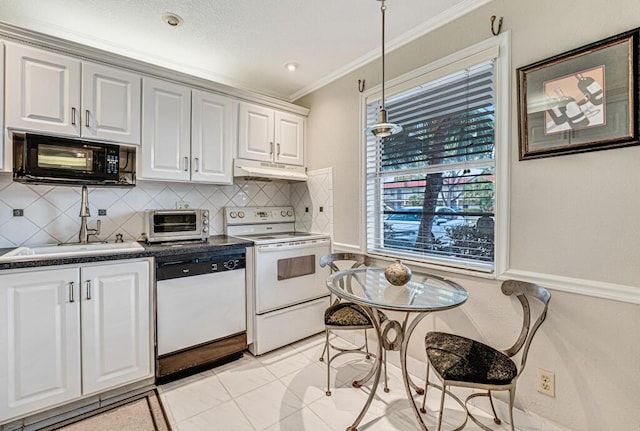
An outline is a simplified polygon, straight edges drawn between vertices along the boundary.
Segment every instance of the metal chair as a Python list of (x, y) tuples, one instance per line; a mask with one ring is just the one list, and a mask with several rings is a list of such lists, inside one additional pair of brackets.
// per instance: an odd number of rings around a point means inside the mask
[[(516, 295), (523, 309), (523, 324), (518, 338), (512, 347), (501, 352), (485, 344), (465, 337), (439, 332), (430, 332), (426, 334), (425, 343), (428, 362), (426, 376), (425, 392), (421, 412), (425, 414), (426, 390), (429, 385), (429, 369), (433, 368), (436, 374), (442, 382), (442, 393), (438, 423), (438, 431), (441, 427), (445, 395), (448, 386), (458, 386), (487, 391), (471, 393), (463, 403), (467, 413), (464, 423), (455, 430), (461, 430), (466, 424), (468, 417), (483, 430), (492, 431), (489, 427), (483, 424), (468, 411), (467, 404), (470, 399), (480, 396), (488, 396), (496, 425), (502, 421), (497, 417), (490, 391), (509, 391), (509, 409), (511, 430), (515, 431), (513, 420), (513, 406), (517, 381), (525, 366), (531, 342), (539, 327), (545, 319), (551, 294), (544, 287), (522, 281), (506, 280), (501, 287), (502, 293), (507, 296)], [(529, 300), (538, 300), (541, 305), (537, 320), (533, 321)], [(511, 357), (522, 351), (519, 368)]]
[[(376, 356), (369, 351), (366, 330), (374, 328), (370, 318), (360, 305), (349, 302), (342, 302), (337, 298), (326, 310), (324, 316), (326, 341), (320, 360), (325, 361), (324, 355), (326, 351), (327, 379), (327, 386), (326, 395), (331, 397), (330, 382), (331, 361), (344, 354), (353, 353), (365, 354), (366, 360)], [(365, 266), (370, 266), (371, 260), (367, 255), (352, 253), (335, 253), (320, 257), (320, 267), (330, 266), (332, 272), (348, 269), (353, 269)], [(364, 345), (353, 348), (342, 348), (330, 343), (330, 334), (331, 330), (364, 330)], [(386, 362), (386, 352), (383, 348), (384, 379), (385, 383), (384, 390), (389, 393)], [(384, 313), (378, 312), (381, 321), (386, 320)], [(360, 387), (360, 381), (353, 381), (353, 387)], [(339, 351), (335, 356), (331, 357), (331, 349)], [(337, 266), (336, 262), (344, 262)]]

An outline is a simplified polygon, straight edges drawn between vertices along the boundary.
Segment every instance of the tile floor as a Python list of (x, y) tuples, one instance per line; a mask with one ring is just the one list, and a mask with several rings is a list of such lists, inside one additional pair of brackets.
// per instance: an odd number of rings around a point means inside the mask
[[(343, 355), (332, 364), (332, 397), (325, 396), (326, 370), (324, 363), (317, 361), (323, 349), (324, 335), (318, 335), (258, 357), (247, 354), (241, 359), (206, 372), (161, 386), (159, 392), (174, 431), (262, 431), (317, 431), (327, 430), (344, 431), (353, 421), (369, 394), (369, 388), (353, 389), (350, 384), (354, 377), (364, 375), (370, 366), (360, 355)], [(389, 394), (382, 391), (382, 380), (370, 409), (358, 429), (364, 431), (420, 430), (406, 398), (400, 369), (389, 363)], [(446, 414), (443, 429), (453, 429), (463, 419), (461, 407), (449, 399), (445, 404)], [(440, 393), (436, 390), (431, 390), (427, 406), (430, 413), (425, 420), (430, 429), (436, 429), (434, 410), (438, 409)], [(470, 420), (464, 430), (480, 430)], [(511, 429), (503, 424), (497, 431)]]

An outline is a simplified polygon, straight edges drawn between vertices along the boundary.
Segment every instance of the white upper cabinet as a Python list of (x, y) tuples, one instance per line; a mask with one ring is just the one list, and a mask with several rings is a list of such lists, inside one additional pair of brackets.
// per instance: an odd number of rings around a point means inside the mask
[(297, 165), (304, 165), (304, 127), (305, 121), (303, 117), (248, 103), (240, 103), (239, 113), (238, 140), (238, 157), (245, 159), (276, 162)]
[(7, 43), (6, 54), (6, 98), (7, 102), (6, 124), (8, 128), (119, 142), (138, 145), (140, 141), (140, 76), (114, 68), (86, 62), (62, 55), (17, 44)]
[(110, 67), (84, 62), (82, 66), (82, 107), (83, 111), (81, 136), (85, 137), (138, 145), (140, 141), (141, 99), (141, 79), (139, 75)]
[(304, 118), (296, 115), (276, 111), (275, 116), (275, 123), (276, 161), (294, 165), (304, 165), (304, 148)]
[(138, 174), (141, 179), (148, 179), (189, 181), (191, 165), (190, 154), (191, 89), (185, 86), (151, 78), (143, 78), (142, 151), (141, 164)]
[(230, 98), (213, 93), (196, 90), (191, 90), (187, 87), (163, 81), (145, 78), (143, 86), (143, 129), (142, 164), (138, 172), (141, 179), (148, 179), (185, 181), (224, 184), (232, 184), (232, 154), (235, 122), (234, 111), (235, 102)]
[(210, 182), (232, 184), (232, 154), (235, 120), (233, 116), (235, 102), (230, 98), (208, 92), (192, 90), (192, 99), (191, 163), (191, 180), (195, 182)]
[(80, 136), (80, 94), (81, 62), (75, 59), (41, 50), (7, 42), (5, 74), (6, 127), (76, 136)]
[(238, 157), (246, 159), (266, 161), (273, 161), (274, 155), (274, 123), (275, 113), (273, 109), (246, 103), (240, 103), (239, 116)]

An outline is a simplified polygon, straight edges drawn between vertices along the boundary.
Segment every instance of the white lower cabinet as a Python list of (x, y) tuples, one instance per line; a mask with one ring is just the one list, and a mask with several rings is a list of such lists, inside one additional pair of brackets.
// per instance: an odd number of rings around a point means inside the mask
[(135, 261), (55, 269), (45, 269), (26, 272), (0, 273), (0, 423), (111, 388), (153, 376), (149, 261)]
[(152, 375), (151, 368), (151, 329), (149, 267), (149, 262), (134, 262), (115, 265), (104, 265), (81, 268), (81, 286), (82, 370), (83, 394), (86, 395)]
[(80, 356), (80, 314), (78, 276), (78, 268), (70, 268), (24, 273), (0, 274), (0, 364), (0, 423), (4, 420), (77, 398), (81, 395)]

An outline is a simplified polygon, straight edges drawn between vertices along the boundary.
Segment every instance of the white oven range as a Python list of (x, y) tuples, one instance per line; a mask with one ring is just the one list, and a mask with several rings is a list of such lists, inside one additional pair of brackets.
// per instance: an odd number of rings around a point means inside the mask
[(247, 248), (247, 340), (251, 354), (260, 355), (324, 330), (324, 311), (329, 305), (329, 293), (325, 282), (330, 270), (319, 266), (320, 257), (331, 252), (331, 244), (329, 235), (295, 231), (295, 214), (292, 207), (225, 207), (224, 212), (225, 234), (253, 241), (255, 246)]

